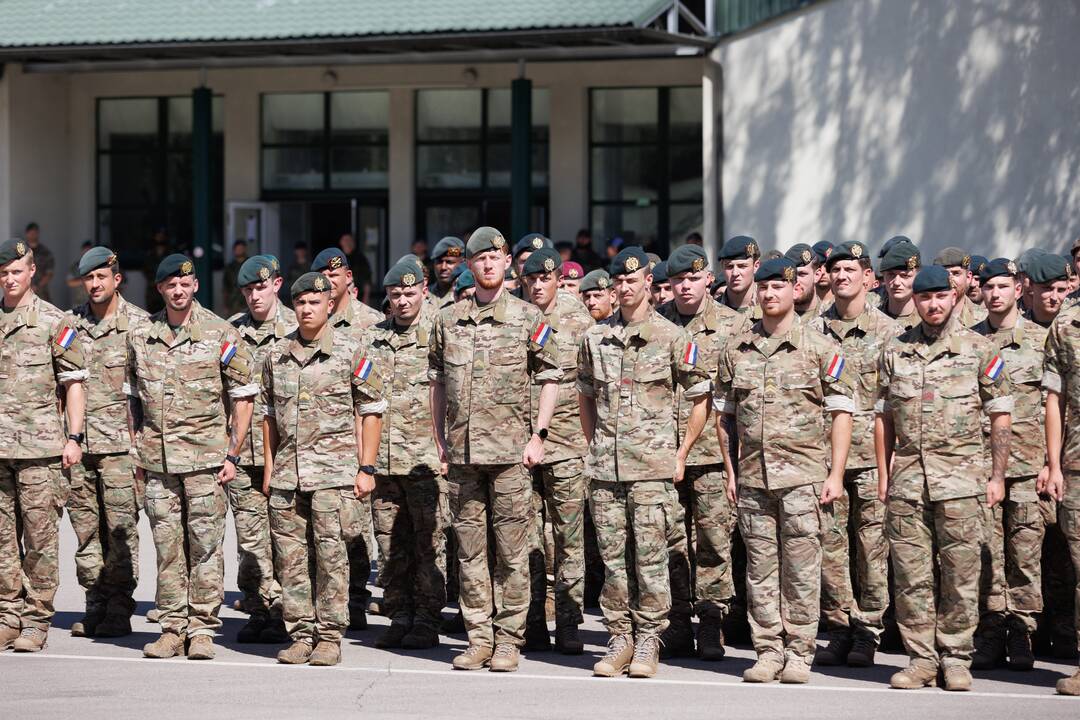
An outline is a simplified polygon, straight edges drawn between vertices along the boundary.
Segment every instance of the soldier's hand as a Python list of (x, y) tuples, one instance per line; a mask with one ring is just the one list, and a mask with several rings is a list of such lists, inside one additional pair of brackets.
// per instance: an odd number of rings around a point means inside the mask
[(820, 497), (820, 503), (823, 505), (830, 505), (843, 494), (843, 480), (842, 476), (830, 473), (823, 486)]
[(1048, 478), (1046, 482), (1046, 493), (1052, 498), (1058, 501), (1063, 500), (1064, 494), (1064, 479), (1060, 469), (1056, 470), (1050, 470), (1048, 473)]
[(217, 474), (216, 477), (220, 485), (225, 485), (235, 479), (236, 473), (236, 466), (231, 461), (226, 460), (221, 469)]
[(83, 454), (81, 446), (73, 440), (69, 439), (66, 443), (62, 452), (62, 464), (63, 468), (67, 469), (80, 462)]
[(261, 491), (265, 496), (269, 497), (270, 493), (270, 475), (264, 473), (261, 487)]
[(726, 485), (726, 490), (728, 499), (734, 506), (737, 502), (737, 487), (734, 475), (729, 474)]
[(444, 446), (440, 444), (437, 448), (439, 457), (440, 469), (441, 474), (444, 478), (448, 476), (448, 466), (449, 466), (447, 453)]
[(676, 458), (675, 467), (673, 475), (673, 482), (677, 484), (682, 482), (685, 476), (686, 462), (685, 458), (681, 456), (681, 454), (677, 453)]
[(537, 435), (533, 435), (527, 444), (523, 452), (522, 461), (526, 468), (530, 469), (542, 462), (544, 455), (544, 443)]
[(1036, 483), (1036, 491), (1040, 494), (1047, 494), (1047, 486), (1050, 470), (1048, 465), (1044, 465), (1041, 469), (1037, 476)]
[(1005, 484), (1004, 479), (992, 479), (988, 482), (986, 495), (987, 501), (987, 507), (993, 508), (1004, 500), (1005, 494)]
[(375, 481), (374, 477), (365, 472), (361, 471), (357, 473), (354, 484), (354, 494), (359, 499), (363, 499), (372, 493), (375, 488)]

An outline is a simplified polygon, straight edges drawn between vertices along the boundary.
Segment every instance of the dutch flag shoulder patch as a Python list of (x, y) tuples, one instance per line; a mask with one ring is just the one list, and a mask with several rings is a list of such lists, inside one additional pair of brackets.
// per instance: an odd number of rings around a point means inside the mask
[(688, 366), (695, 367), (698, 360), (698, 348), (697, 344), (693, 342), (689, 342), (686, 347), (683, 357), (683, 363)]
[(548, 340), (549, 340), (552, 332), (550, 326), (545, 323), (541, 322), (530, 338), (531, 342), (541, 348), (543, 348)]
[(69, 349), (76, 337), (76, 331), (69, 326), (64, 326), (57, 335), (55, 339), (56, 344), (64, 350)]
[(354, 371), (354, 376), (361, 380), (367, 380), (370, 375), (373, 368), (373, 364), (370, 359), (363, 357), (358, 363)]
[(220, 362), (223, 366), (228, 366), (237, 353), (237, 346), (233, 343), (227, 340), (221, 347)]
[(1004, 362), (999, 355), (995, 355), (985, 369), (983, 375), (992, 381), (996, 381), (1000, 376), (1003, 371), (1005, 366)]
[(838, 354), (835, 354), (827, 366), (826, 375), (834, 380), (838, 380), (841, 378), (845, 365), (845, 361), (842, 355)]

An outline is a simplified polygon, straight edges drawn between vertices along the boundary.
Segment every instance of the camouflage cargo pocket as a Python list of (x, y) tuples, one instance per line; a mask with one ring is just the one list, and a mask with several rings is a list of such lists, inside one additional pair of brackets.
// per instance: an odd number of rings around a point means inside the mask
[(975, 542), (985, 544), (991, 527), (990, 522), (992, 514), (978, 498), (961, 498), (942, 501), (941, 518), (937, 524), (942, 536), (938, 538), (939, 546), (946, 540), (951, 543), (960, 544)]
[(921, 510), (914, 502), (900, 499), (888, 499), (886, 513), (886, 524), (887, 534), (890, 539), (899, 539), (910, 537), (915, 530), (916, 522), (916, 517)]

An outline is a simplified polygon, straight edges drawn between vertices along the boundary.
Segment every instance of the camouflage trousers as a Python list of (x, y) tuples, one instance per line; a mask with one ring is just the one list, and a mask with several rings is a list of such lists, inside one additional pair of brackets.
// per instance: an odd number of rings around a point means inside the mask
[(238, 568), (237, 575), (237, 585), (243, 596), (244, 610), (252, 615), (269, 615), (272, 609), (276, 612), (279, 608), (281, 600), (281, 588), (274, 575), (273, 554), (269, 522), (268, 499), (262, 492), (263, 468), (248, 466), (237, 468), (236, 478), (226, 486), (228, 503), (232, 512), (237, 541)]
[(59, 457), (36, 460), (0, 460), (0, 623), (13, 628), (37, 628), (47, 632), (54, 614), (54, 598), (59, 582), (59, 522), (62, 512), (66, 485)]
[(367, 587), (371, 572), (372, 504), (370, 497), (357, 498), (353, 489), (349, 488), (348, 492), (342, 491), (342, 500), (343, 506), (341, 516), (342, 529), (345, 540), (349, 563), (349, 613), (365, 613), (372, 594)]
[[(831, 521), (822, 530), (822, 570), (821, 609), (827, 630), (845, 632), (849, 630), (859, 636), (879, 640), (884, 629), (883, 618), (889, 603), (888, 568), (889, 548), (884, 529), (885, 504), (877, 498), (877, 469), (864, 469), (846, 471), (844, 493), (832, 505), (832, 512), (827, 516)], [(849, 541), (849, 521), (854, 525), (856, 552), (854, 570), (856, 592), (853, 588)]]
[(802, 486), (773, 490), (739, 486), (738, 494), (738, 526), (746, 548), (748, 616), (754, 648), (760, 658), (771, 656), (781, 662), (786, 652), (799, 656), (808, 663), (812, 661), (820, 612), (821, 546), (821, 530), (830, 520), (823, 520), (816, 485)]
[(440, 477), (429, 475), (381, 476), (377, 477), (373, 505), (374, 529), (380, 557), (379, 577), (383, 588), (383, 613), (394, 623), (408, 627), (423, 626), (438, 631), (445, 602), (446, 578), (445, 533), (448, 513), (446, 491)]
[(683, 482), (675, 486), (676, 516), (668, 528), (668, 559), (672, 600), (671, 621), (690, 623), (692, 612), (708, 622), (721, 623), (728, 613), (735, 593), (731, 565), (732, 536), (736, 522), (734, 509), (726, 494), (726, 481), (721, 465), (687, 467)]
[(590, 485), (590, 508), (605, 569), (605, 580), (600, 600), (605, 626), (611, 635), (626, 635), (636, 632), (638, 638), (660, 634), (667, 626), (671, 603), (667, 546), (668, 527), (675, 521), (672, 481), (613, 482), (593, 480)]
[[(544, 561), (530, 564), (532, 577), (530, 615), (538, 614), (541, 623), (546, 623), (544, 610), (547, 593), (547, 566), (551, 564), (554, 576), (554, 595), (557, 626), (578, 626), (583, 620), (584, 584), (584, 521), (586, 497), (583, 459), (572, 458), (537, 468), (535, 474), (539, 492), (534, 491), (534, 511), (539, 503), (539, 512), (530, 532), (530, 555), (540, 554)], [(552, 532), (553, 556), (545, 537), (545, 520), (549, 522)]]
[(1058, 522), (1067, 542), (1077, 580), (1075, 585), (1074, 624), (1077, 645), (1080, 649), (1080, 473), (1074, 472), (1067, 472), (1065, 479), (1065, 495), (1058, 508)]
[(84, 455), (81, 464), (71, 467), (71, 491), (67, 501), (68, 516), (77, 539), (75, 558), (77, 580), (86, 592), (86, 611), (130, 618), (135, 608), (133, 594), (137, 585), (139, 568), (139, 542), (138, 527), (139, 511), (144, 501), (142, 482), (135, 479), (133, 461), (128, 453), (105, 455)]
[[(887, 502), (886, 526), (894, 577), (896, 618), (904, 645), (911, 659), (934, 665), (955, 665), (970, 666), (974, 633), (978, 619), (978, 588), (982, 547), (986, 541), (982, 498), (973, 497), (931, 501), (925, 496), (918, 501), (891, 498)], [(935, 576), (935, 558), (938, 572)]]
[(156, 602), (162, 630), (189, 635), (212, 635), (222, 626), (218, 614), (224, 594), (223, 542), (225, 531), (226, 502), (224, 489), (218, 484), (215, 469), (183, 474), (146, 472), (145, 508), (150, 521), (157, 558), (157, 581)]
[[(523, 645), (529, 602), (528, 538), (534, 518), (530, 500), (531, 484), (528, 470), (521, 464), (505, 465), (450, 465), (448, 479), (449, 501), (452, 525), (456, 538), (459, 569), (459, 601), (470, 645), (491, 647), (496, 643), (508, 643), (519, 647)], [(488, 528), (493, 529), (495, 560), (493, 578), (488, 559)]]
[(269, 518), (276, 572), (281, 584), (283, 621), (293, 641), (315, 642), (321, 640), (339, 643), (349, 623), (348, 589), (349, 585), (348, 556), (343, 528), (350, 497), (354, 498), (353, 489), (331, 488), (308, 492), (273, 488), (269, 500)]
[(1035, 477), (1007, 481), (1006, 499), (993, 509), (983, 508), (987, 527), (987, 544), (983, 551), (980, 585), (980, 613), (979, 632), (999, 630), (1007, 624), (1018, 630), (1033, 634), (1037, 627), (1036, 614), (1043, 610), (1041, 553), (1046, 530), (1045, 518), (1053, 504), (1052, 500), (1039, 498), (1034, 491)]

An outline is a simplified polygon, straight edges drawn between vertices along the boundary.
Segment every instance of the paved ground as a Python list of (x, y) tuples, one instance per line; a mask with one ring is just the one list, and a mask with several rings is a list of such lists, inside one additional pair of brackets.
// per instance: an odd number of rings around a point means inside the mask
[[(372, 643), (386, 620), (372, 618), (372, 629), (348, 636), (343, 652), (343, 664), (335, 668), (287, 667), (274, 663), (277, 646), (238, 646), (231, 640), (244, 621), (240, 613), (223, 609), (224, 628), (215, 662), (142, 660), (140, 648), (159, 631), (140, 616), (153, 605), (153, 550), (144, 519), (139, 609), (132, 636), (114, 642), (69, 637), (69, 626), (81, 616), (82, 594), (74, 578), (74, 537), (65, 518), (62, 537), (62, 582), (57, 601), (58, 615), (45, 652), (34, 655), (0, 654), (0, 718), (155, 718), (245, 717), (256, 718), (471, 718), (694, 718), (829, 718), (858, 717), (921, 718), (939, 716), (982, 718), (1001, 717), (1080, 718), (1080, 699), (1055, 696), (1053, 683), (1072, 668), (1040, 661), (1032, 673), (995, 672), (977, 676), (974, 693), (952, 694), (936, 689), (893, 691), (886, 686), (890, 674), (907, 663), (898, 655), (880, 655), (877, 669), (814, 672), (810, 686), (745, 686), (738, 679), (753, 660), (749, 648), (733, 648), (721, 663), (682, 661), (665, 665), (653, 680), (595, 679), (588, 672), (606, 639), (595, 613), (585, 623), (586, 655), (573, 659), (546, 652), (523, 659), (518, 674), (465, 673), (449, 670), (450, 660), (464, 644), (462, 638), (449, 638), (440, 649), (406, 655), (374, 649)], [(227, 575), (235, 579), (235, 545), (230, 531), (226, 549)], [(227, 604), (237, 597), (234, 583), (230, 583)]]

